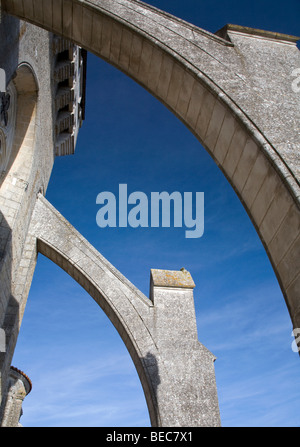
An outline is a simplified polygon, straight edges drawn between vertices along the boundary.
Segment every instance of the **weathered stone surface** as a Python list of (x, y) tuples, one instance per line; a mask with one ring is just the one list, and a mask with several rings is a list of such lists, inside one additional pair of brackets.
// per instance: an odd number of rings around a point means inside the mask
[(31, 222), (30, 235), (36, 238), (38, 251), (46, 256), (70, 274), (95, 300), (108, 316), (118, 331), (129, 351), (134, 362), (142, 383), (149, 410), (152, 426), (220, 426), (220, 421), (217, 394), (213, 365), (215, 358), (198, 340), (193, 295), (194, 282), (189, 272), (183, 268), (181, 271), (151, 270), (150, 291), (150, 300), (137, 289), (80, 235), (43, 196), (39, 195)]
[(171, 271), (155, 269), (151, 269), (151, 277), (153, 282), (153, 286), (169, 287), (186, 288), (194, 288), (195, 286), (194, 282), (189, 272), (183, 268), (179, 271)]
[(8, 386), (3, 401), (4, 410), (0, 426), (3, 427), (20, 427), (22, 426), (19, 421), (22, 414), (22, 404), (24, 399), (30, 392), (32, 388), (31, 382), (27, 375), (15, 367), (11, 367), (8, 382)]
[[(63, 268), (91, 294), (115, 324), (132, 356), (143, 385), (153, 425), (219, 425), (213, 367), (213, 356), (197, 340), (194, 317), (191, 278), (183, 277), (182, 272), (151, 272), (151, 301), (142, 295), (78, 234), (37, 194), (46, 192), (55, 155), (73, 152), (77, 134), (69, 130), (74, 126), (75, 109), (67, 116), (56, 113), (73, 103), (73, 88), (65, 85), (64, 75), (73, 73), (68, 64), (56, 72), (61, 84), (56, 92), (51, 80), (54, 64), (49, 53), (73, 47), (65, 41), (76, 43), (121, 69), (147, 89), (179, 117), (196, 136), (220, 167), (237, 193), (250, 216), (271, 260), (289, 310), (294, 327), (300, 327), (299, 258), (300, 198), (299, 175), (299, 120), (300, 96), (292, 87), (292, 72), (300, 66), (300, 54), (294, 37), (229, 24), (214, 35), (137, 0), (48, 0), (1, 0), (0, 63), (17, 95), (16, 122), (10, 158), (0, 180), (0, 326), (6, 332), (6, 353), (0, 353), (1, 384), (0, 398), (6, 390), (10, 365), (36, 261), (37, 249)], [(53, 46), (51, 34), (40, 28), (62, 35), (61, 43)], [(59, 146), (55, 152), (55, 129), (59, 134)], [(26, 21), (22, 22), (6, 15), (4, 11)], [(44, 228), (32, 217), (40, 215)], [(183, 313), (191, 327), (181, 323)], [(90, 282), (88, 272), (95, 279)]]

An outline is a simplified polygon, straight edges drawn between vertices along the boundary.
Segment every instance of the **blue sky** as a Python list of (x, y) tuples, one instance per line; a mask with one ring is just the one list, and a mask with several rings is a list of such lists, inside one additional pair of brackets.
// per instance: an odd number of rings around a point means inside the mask
[[(190, 271), (196, 284), (194, 293), (199, 339), (217, 358), (215, 366), (222, 426), (299, 426), (300, 385), (299, 380), (299, 356), (292, 351), (291, 322), (278, 284), (264, 249), (242, 205), (221, 172), (195, 138), (176, 117), (148, 93), (123, 74), (89, 53), (87, 84), (86, 119), (80, 132), (75, 155), (56, 160), (46, 197), (104, 256), (147, 296), (151, 268), (176, 269), (185, 268)], [(40, 254), (14, 358), (12, 364), (27, 373), (32, 380), (34, 388), (23, 404), (24, 412), (20, 422), (25, 426), (151, 426), (141, 385), (130, 357), (118, 334), (106, 316), (92, 299), (74, 280)], [(183, 228), (99, 228), (96, 224), (96, 195), (105, 190), (117, 194), (120, 183), (128, 184), (128, 192), (142, 191), (149, 195), (151, 191), (205, 192), (205, 228), (203, 238), (186, 240)], [(299, 35), (299, 0), (277, 1), (240, 1), (159, 0), (148, 2), (212, 32), (229, 23)]]

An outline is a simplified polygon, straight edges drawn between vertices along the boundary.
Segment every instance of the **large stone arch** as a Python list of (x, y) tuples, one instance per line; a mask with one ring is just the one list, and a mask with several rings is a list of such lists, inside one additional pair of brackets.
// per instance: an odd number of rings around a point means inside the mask
[[(28, 210), (28, 199), (27, 192), (36, 155), (35, 137), (38, 94), (38, 85), (33, 68), (27, 63), (22, 62), (16, 68), (9, 84), (13, 85), (14, 94), (11, 98), (12, 106), (12, 112), (8, 115), (8, 119), (12, 119), (11, 141), (7, 148), (5, 168), (0, 174), (0, 210), (1, 225), (0, 250), (1, 254), (0, 269), (0, 281), (1, 285), (0, 292), (0, 325), (6, 333), (6, 353), (0, 352), (0, 369), (1, 373), (0, 388), (1, 399), (6, 392), (6, 383), (19, 328), (20, 322), (20, 303), (22, 294), (28, 285), (19, 267), (23, 247), (20, 243), (20, 238), (25, 237), (31, 220), (31, 214)], [(3, 409), (0, 404), (0, 420)], [(6, 142), (9, 142), (9, 134)], [(7, 89), (8, 93), (13, 90)]]
[[(134, 79), (167, 106), (196, 136), (217, 163), (235, 190), (246, 209), (264, 245), (281, 287), (294, 327), (300, 327), (300, 256), (299, 166), (296, 161), (300, 146), (298, 133), (299, 123), (298, 115), (300, 98), (292, 89), (292, 71), (300, 65), (299, 51), (294, 37), (233, 26), (227, 26), (216, 35), (205, 31), (136, 0), (63, 0), (51, 0), (44, 2), (37, 0), (2, 0), (2, 8), (7, 12), (69, 39), (112, 64)], [(272, 65), (272, 79), (268, 71)]]

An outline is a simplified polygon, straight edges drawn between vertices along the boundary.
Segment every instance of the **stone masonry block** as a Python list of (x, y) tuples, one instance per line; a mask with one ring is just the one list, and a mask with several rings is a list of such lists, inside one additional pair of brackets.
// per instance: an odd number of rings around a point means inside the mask
[(256, 159), (252, 169), (249, 175), (242, 192), (245, 201), (249, 209), (254, 201), (265, 179), (269, 172), (269, 166), (267, 162), (266, 158), (264, 154), (259, 153)]
[(125, 28), (122, 29), (121, 38), (121, 50), (119, 58), (119, 65), (123, 70), (127, 71), (129, 66), (130, 60), (131, 50), (133, 38), (133, 36), (132, 32), (131, 32)]
[(160, 73), (159, 80), (157, 86), (157, 90), (156, 90), (158, 97), (164, 99), (162, 100), (166, 100), (168, 93), (171, 79), (172, 71), (174, 66), (174, 62), (171, 57), (167, 55), (163, 55), (163, 58)]
[[(198, 135), (203, 143), (204, 145), (207, 132), (208, 128), (212, 117), (216, 101), (216, 98), (210, 91), (206, 90), (203, 95), (200, 112), (197, 121), (196, 125), (195, 130)], [(218, 137), (213, 134), (213, 138)], [(210, 141), (207, 142), (210, 144)]]
[(187, 122), (188, 122), (192, 129), (195, 129), (197, 121), (202, 105), (202, 103), (205, 91), (204, 87), (196, 80), (195, 81), (194, 85), (193, 83), (192, 91), (187, 111), (186, 118)]
[(121, 33), (119, 27), (117, 24), (113, 24), (112, 27), (111, 46), (110, 56), (110, 60), (112, 63), (116, 63), (119, 61), (120, 51), (121, 44), (122, 32)]
[(242, 191), (250, 173), (257, 157), (258, 153), (258, 148), (254, 141), (249, 138), (244, 147), (233, 176), (233, 180), (234, 184), (239, 191)]
[(288, 211), (279, 228), (276, 234), (273, 238), (269, 245), (269, 249), (272, 255), (272, 258), (277, 266), (290, 247), (293, 242), (299, 237), (300, 233), (300, 226), (299, 211), (292, 206)]
[(179, 94), (183, 80), (184, 72), (183, 68), (179, 65), (175, 63), (173, 67), (167, 97), (166, 102), (175, 110), (176, 106), (178, 100)]
[(218, 137), (213, 153), (214, 157), (221, 166), (226, 156), (234, 135), (236, 130), (236, 120), (234, 116), (230, 112), (226, 111), (225, 115)]
[(142, 53), (143, 42), (141, 38), (135, 34), (133, 36), (131, 50), (130, 60), (129, 67), (128, 69), (130, 74), (136, 76), (139, 70), (141, 53)]
[(185, 71), (183, 78), (183, 79), (180, 90), (176, 107), (176, 111), (181, 117), (185, 118), (191, 98), (193, 86), (195, 82), (195, 80), (193, 76), (187, 71)]

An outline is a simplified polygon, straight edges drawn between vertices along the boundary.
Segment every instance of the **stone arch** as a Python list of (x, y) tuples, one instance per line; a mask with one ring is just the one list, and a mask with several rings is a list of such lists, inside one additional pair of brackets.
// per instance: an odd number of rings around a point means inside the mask
[[(289, 74), (299, 65), (299, 52), (296, 47), (297, 38), (239, 27), (227, 26), (218, 36), (205, 31), (136, 0), (101, 1), (55, 0), (44, 2), (37, 0), (2, 0), (2, 8), (7, 12), (69, 39), (117, 67), (144, 87), (170, 109), (195, 135), (210, 154), (232, 185), (246, 209), (263, 243), (281, 287), (294, 327), (300, 327), (300, 277), (299, 250), (300, 246), (299, 175), (295, 162), (296, 153), (299, 149), (298, 124), (294, 117), (298, 110), (299, 99), (291, 96), (290, 80), (282, 84), (280, 68), (277, 58), (283, 57), (290, 60)], [(266, 53), (272, 61), (274, 84), (269, 88), (270, 80), (264, 57)], [(256, 58), (259, 74), (251, 73), (252, 58)], [(249, 40), (255, 44), (252, 52)], [(276, 107), (277, 101), (281, 105), (280, 110)]]
[[(161, 420), (150, 375), (148, 371), (147, 358), (155, 359), (159, 357), (158, 349), (147, 327), (151, 302), (97, 252), (39, 193), (31, 228), (31, 234), (37, 238), (37, 252), (44, 255), (64, 270), (79, 284), (83, 287), (102, 309), (116, 328), (131, 356), (141, 381), (148, 407), (152, 426), (161, 425)], [(143, 339), (143, 343), (139, 343), (139, 339)], [(54, 231), (48, 230), (55, 227)]]
[[(82, 286), (104, 311), (117, 330), (130, 354), (139, 376), (144, 392), (152, 426), (220, 426), (220, 420), (214, 372), (214, 356), (198, 341), (193, 296), (194, 284), (188, 272), (175, 272), (182, 276), (178, 283), (166, 285), (167, 292), (164, 291), (163, 281), (160, 274), (158, 283), (151, 276), (150, 291), (150, 299), (145, 296), (97, 251), (40, 193), (36, 202), (29, 232), (30, 236), (36, 240), (36, 250), (57, 264)], [(168, 278), (173, 274), (169, 271)]]
[[(74, 265), (74, 259), (66, 257), (64, 253), (60, 251), (59, 247), (55, 247), (50, 245), (40, 237), (37, 241), (37, 252), (43, 255), (60, 267), (74, 279), (78, 284), (82, 286), (95, 301), (108, 317), (116, 329), (125, 345), (131, 357), (139, 376), (143, 389), (147, 405), (152, 426), (161, 426), (159, 412), (152, 384), (152, 379), (147, 372), (147, 366), (142, 363), (147, 361), (147, 356), (155, 360), (158, 355), (157, 349), (145, 325), (141, 324), (139, 313), (133, 310), (126, 300), (125, 305), (119, 308), (115, 306), (118, 300), (111, 300), (109, 295), (114, 292), (119, 293), (120, 297), (124, 296), (121, 290), (115, 291), (113, 286), (110, 282), (109, 291), (105, 286), (105, 281), (102, 281), (103, 288), (101, 288), (94, 281), (95, 277), (82, 265)], [(137, 331), (147, 345), (147, 352), (142, 351), (133, 334)]]

